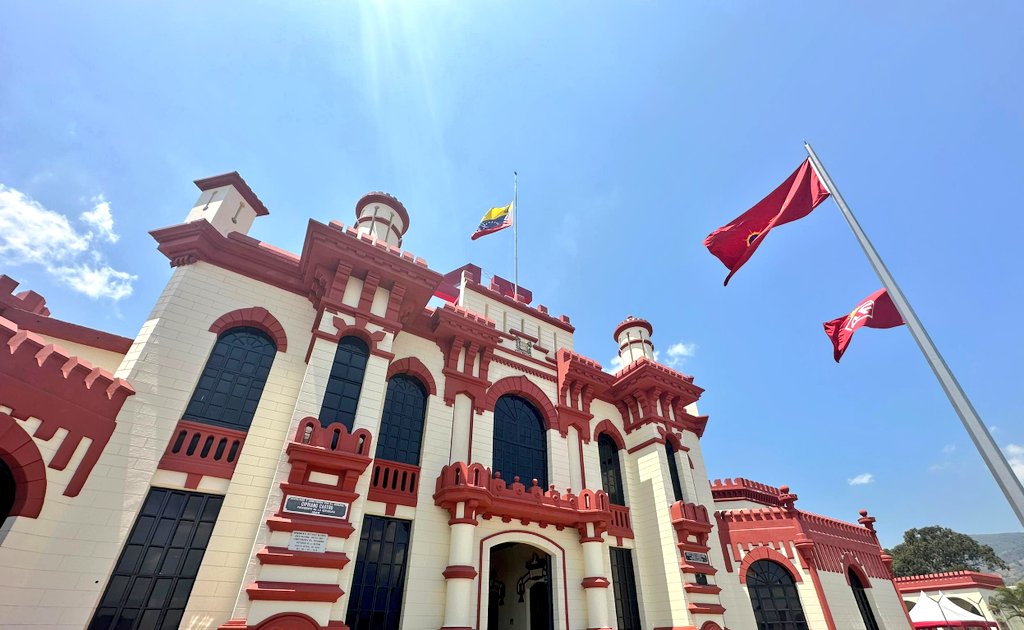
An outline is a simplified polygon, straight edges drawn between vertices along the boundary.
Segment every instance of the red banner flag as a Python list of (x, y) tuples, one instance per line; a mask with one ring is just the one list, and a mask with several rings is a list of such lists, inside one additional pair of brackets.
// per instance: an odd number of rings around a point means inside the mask
[(724, 282), (725, 286), (739, 268), (743, 266), (760, 245), (772, 228), (804, 217), (829, 196), (829, 192), (814, 171), (809, 160), (805, 160), (787, 180), (757, 204), (727, 225), (715, 230), (705, 239), (704, 244), (730, 271)]
[(854, 332), (864, 326), (881, 329), (894, 327), (905, 324), (903, 320), (885, 289), (880, 289), (866, 298), (848, 315), (823, 323), (824, 329), (834, 345), (834, 359), (838, 363), (851, 341)]

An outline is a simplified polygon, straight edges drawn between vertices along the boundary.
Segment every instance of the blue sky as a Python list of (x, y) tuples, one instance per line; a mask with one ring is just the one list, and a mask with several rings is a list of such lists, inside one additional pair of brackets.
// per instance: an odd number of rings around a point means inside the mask
[(742, 476), (794, 488), (804, 509), (853, 520), (862, 506), (878, 517), (883, 544), (895, 544), (905, 528), (939, 523), (972, 534), (1020, 529), (905, 328), (861, 331), (838, 367), (820, 323), (846, 313), (879, 285), (832, 201), (807, 218), (777, 230), (725, 289), (726, 269), (700, 245), (705, 235), (745, 210), (782, 181), (804, 157), (801, 140), (811, 141), (999, 442), (1024, 470), (1024, 396), (1018, 359), (1024, 352), (1017, 321), (1024, 294), (1020, 259), (1024, 67), (1024, 6), (1017, 3), (849, 3), (706, 2), (684, 3), (527, 2), (307, 3), (283, 11), (273, 3), (52, 3), (12, 2), (0, 24), (0, 186), (0, 270), (45, 295), (55, 316), (134, 337), (171, 272), (146, 231), (181, 221), (197, 196), (195, 178), (238, 169), (272, 212), (250, 234), (298, 252), (308, 217), (352, 223), (354, 201), (369, 190), (386, 190), (404, 200), (413, 220), (404, 245), (442, 272), (471, 261), (501, 275), (511, 275), (511, 234), (507, 231), (472, 243), (467, 237), (486, 208), (509, 201), (512, 170), (520, 171), (520, 278), (541, 302), (574, 319), (577, 350), (608, 364), (615, 351), (611, 329), (629, 313), (652, 320), (656, 345), (707, 390), (700, 409), (712, 417), (703, 444), (711, 477)]

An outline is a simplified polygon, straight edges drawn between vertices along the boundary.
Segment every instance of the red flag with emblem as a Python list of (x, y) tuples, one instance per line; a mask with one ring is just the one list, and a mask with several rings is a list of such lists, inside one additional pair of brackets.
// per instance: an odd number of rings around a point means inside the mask
[(824, 329), (834, 346), (834, 359), (838, 363), (843, 355), (852, 339), (854, 332), (864, 326), (881, 329), (894, 327), (905, 324), (903, 320), (885, 289), (880, 289), (866, 298), (852, 311), (848, 315), (823, 323)]
[(772, 228), (804, 217), (829, 196), (828, 191), (818, 177), (811, 165), (809, 160), (805, 160), (789, 178), (756, 205), (725, 226), (717, 229), (705, 239), (704, 244), (730, 271), (724, 282), (726, 286), (731, 278), (756, 250)]

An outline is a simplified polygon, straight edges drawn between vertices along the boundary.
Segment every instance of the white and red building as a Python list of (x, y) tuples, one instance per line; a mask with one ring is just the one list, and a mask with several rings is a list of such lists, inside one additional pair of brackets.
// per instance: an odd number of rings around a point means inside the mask
[[(52, 319), (40, 295), (14, 292), (14, 281), (0, 279), (0, 494), (0, 623), (3, 627), (278, 629), (596, 629), (791, 630), (908, 629), (910, 624), (868, 514), (853, 524), (804, 512), (791, 491), (741, 479), (709, 482), (699, 443), (709, 421), (696, 410), (702, 391), (693, 378), (655, 362), (651, 323), (628, 316), (612, 333), (624, 367), (613, 374), (573, 350), (574, 325), (496, 277), (487, 282), (472, 264), (443, 275), (400, 246), (411, 221), (405, 206), (386, 193), (370, 193), (357, 202), (355, 226), (309, 221), (301, 253), (290, 253), (247, 236), (251, 223), (269, 212), (241, 178), (235, 173), (196, 181), (201, 196), (183, 223), (151, 232), (175, 271), (134, 341)], [(451, 301), (427, 306), (435, 294)]]

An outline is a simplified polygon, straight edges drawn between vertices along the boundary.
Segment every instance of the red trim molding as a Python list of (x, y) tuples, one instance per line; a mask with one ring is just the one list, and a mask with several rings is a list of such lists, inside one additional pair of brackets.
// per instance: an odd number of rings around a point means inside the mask
[(896, 577), (893, 581), (899, 593), (916, 593), (920, 591), (965, 589), (966, 588), (994, 589), (1006, 585), (1001, 576), (995, 574), (970, 571), (956, 571), (901, 577)]
[(553, 405), (547, 396), (539, 387), (523, 376), (516, 376), (501, 379), (490, 386), (487, 391), (483, 406), (484, 411), (493, 411), (497, 401), (500, 397), (509, 394), (521, 396), (533, 404), (541, 414), (546, 429), (559, 429), (558, 414)]
[(626, 448), (624, 439), (619, 431), (609, 419), (604, 419), (595, 426), (593, 430), (596, 439), (601, 433), (608, 435), (620, 450)]
[(251, 307), (234, 310), (221, 316), (208, 329), (219, 336), (223, 331), (242, 326), (251, 326), (263, 331), (273, 339), (279, 352), (287, 352), (287, 338), (282, 324), (266, 309), (262, 307)]
[(467, 565), (449, 565), (442, 574), (445, 579), (475, 579), (478, 573), (475, 567)]
[(430, 395), (437, 395), (437, 388), (435, 382), (430, 372), (420, 359), (413, 357), (408, 357), (392, 361), (388, 369), (386, 380), (390, 380), (394, 376), (398, 374), (407, 374), (414, 377), (421, 382)]
[(9, 516), (24, 516), (35, 519), (40, 513), (46, 496), (46, 468), (39, 450), (27, 432), (8, 414), (0, 412), (0, 458), (9, 468), (15, 480), (15, 499)]
[(583, 589), (596, 588), (607, 588), (610, 586), (610, 582), (607, 578), (601, 577), (585, 577), (581, 582)]
[(253, 584), (245, 588), (250, 600), (297, 601), (328, 602), (332, 603), (337, 601), (343, 593), (342, 589), (336, 584), (326, 584), (272, 581), (257, 581)]
[(743, 558), (739, 571), (739, 579), (741, 584), (746, 584), (746, 579), (747, 573), (751, 564), (759, 560), (769, 560), (781, 565), (788, 571), (795, 582), (799, 583), (803, 581), (800, 573), (789, 559), (774, 549), (768, 547), (760, 546), (748, 552)]

